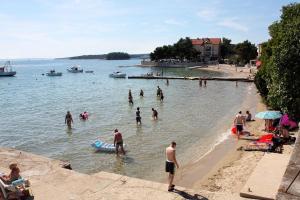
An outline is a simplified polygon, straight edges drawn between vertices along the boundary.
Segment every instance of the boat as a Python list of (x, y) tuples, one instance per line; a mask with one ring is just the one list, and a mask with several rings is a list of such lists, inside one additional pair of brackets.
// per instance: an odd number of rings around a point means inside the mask
[(69, 69), (67, 69), (68, 72), (75, 73), (83, 73), (83, 69), (82, 68), (81, 70), (79, 65), (76, 65), (74, 66)]
[[(96, 150), (94, 151), (112, 152), (115, 152), (116, 148), (115, 148), (114, 144), (106, 143), (100, 140), (97, 140), (95, 141), (90, 145)], [(125, 145), (126, 144), (122, 145), (125, 146)]]
[(48, 76), (62, 76), (62, 72), (56, 72), (55, 70), (51, 70), (47, 73), (45, 74)]
[(12, 69), (10, 61), (7, 61), (2, 68), (1, 66), (0, 69), (0, 76), (12, 76), (16, 75), (16, 71), (12, 71)]
[(91, 73), (95, 72), (91, 70), (87, 70), (87, 71), (84, 72), (86, 73)]
[(126, 78), (126, 74), (118, 71), (116, 72), (115, 72), (109, 75), (111, 78)]

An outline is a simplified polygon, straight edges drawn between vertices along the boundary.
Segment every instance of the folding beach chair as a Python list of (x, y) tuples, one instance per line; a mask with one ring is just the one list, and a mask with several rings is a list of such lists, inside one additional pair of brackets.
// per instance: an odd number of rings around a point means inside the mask
[[(13, 200), (30, 199), (34, 199), (34, 197), (30, 195), (28, 188), (25, 190), (28, 192), (28, 196), (26, 193), (26, 196), (23, 190), (23, 192), (17, 187), (18, 183), (16, 184), (13, 183), (8, 185), (9, 184), (5, 184), (0, 178), (0, 186), (2, 194), (2, 198), (3, 196), (4, 200), (8, 200), (13, 199)], [(16, 182), (21, 182), (20, 178), (19, 180), (15, 181)], [(22, 178), (22, 183), (24, 183), (24, 181)]]
[(3, 198), (5, 199), (3, 200), (7, 200), (10, 199), (10, 196), (17, 196), (17, 191), (16, 187), (12, 185), (9, 185), (5, 184), (0, 178), (0, 186)]

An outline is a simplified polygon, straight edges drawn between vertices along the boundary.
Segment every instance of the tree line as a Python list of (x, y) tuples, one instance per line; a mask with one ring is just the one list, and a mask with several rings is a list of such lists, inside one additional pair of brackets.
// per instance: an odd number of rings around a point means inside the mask
[[(201, 57), (201, 52), (198, 51), (193, 47), (192, 40), (188, 37), (184, 38), (180, 38), (177, 42), (172, 45), (166, 45), (159, 47), (157, 47), (154, 51), (150, 53), (150, 59), (153, 61), (158, 61), (164, 59), (177, 59), (181, 61), (185, 60), (192, 61), (203, 61)], [(223, 63), (224, 59), (228, 59), (230, 64), (238, 64), (243, 65), (247, 63), (252, 59), (255, 59), (257, 56), (257, 50), (256, 46), (247, 40), (241, 43), (235, 44), (231, 44), (231, 40), (223, 37), (220, 47), (220, 53), (219, 62)]]
[(132, 58), (139, 58), (147, 56), (147, 54), (133, 54), (131, 55), (127, 53), (123, 52), (112, 52), (107, 54), (91, 55), (85, 55), (70, 57), (67, 59), (98, 59), (115, 60), (124, 60)]
[(262, 65), (255, 77), (255, 83), (260, 93), (269, 107), (276, 110), (281, 110), (296, 118), (300, 118), (300, 3), (294, 3), (283, 7), (281, 16), (279, 21), (274, 22), (273, 24), (269, 26), (269, 32), (271, 39), (262, 44), (262, 54), (260, 58)]

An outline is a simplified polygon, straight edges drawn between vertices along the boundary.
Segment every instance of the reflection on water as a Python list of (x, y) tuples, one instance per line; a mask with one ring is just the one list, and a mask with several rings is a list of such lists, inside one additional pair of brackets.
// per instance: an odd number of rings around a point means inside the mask
[(71, 136), (73, 134), (72, 129), (73, 128), (67, 128), (66, 131), (67, 135)]
[[(159, 71), (159, 68), (144, 68), (134, 67), (140, 60), (117, 61), (95, 60), (59, 60), (14, 61), (17, 77), (0, 79), (0, 118), (5, 120), (0, 120), (0, 146), (12, 147), (58, 159), (69, 160), (75, 170), (87, 173), (93, 173), (101, 171), (117, 172), (131, 176), (156, 180), (164, 174), (163, 167), (165, 157), (164, 152), (165, 148), (174, 139), (177, 143), (178, 160), (183, 164), (208, 151), (221, 133), (217, 131), (219, 122), (233, 120), (227, 116), (233, 116), (239, 109), (248, 91), (249, 83), (240, 83), (236, 88), (234, 83), (209, 81), (206, 88), (202, 87), (199, 90), (199, 82), (190, 80), (170, 80), (168, 87), (165, 80), (112, 79), (107, 76), (114, 71), (121, 71), (129, 75), (136, 75)], [(116, 158), (115, 154), (95, 153), (91, 144), (97, 137), (108, 143), (113, 143), (113, 131), (117, 127), (123, 135), (127, 153), (125, 157)], [(201, 76), (221, 76), (217, 73), (184, 69), (164, 69), (164, 74), (170, 76)], [(84, 70), (93, 70), (95, 74), (74, 74), (66, 72), (66, 68), (75, 64), (80, 64)], [(71, 111), (74, 122), (69, 131), (63, 121), (67, 110)], [(63, 71), (63, 77), (50, 77), (41, 75), (53, 67), (58, 71)], [(141, 108), (142, 125), (136, 126), (135, 112), (137, 107)], [(158, 85), (162, 88), (165, 98), (162, 103), (156, 95), (156, 89)], [(78, 115), (84, 111), (90, 112), (89, 119), (84, 122), (79, 120)], [(131, 88), (134, 101), (134, 105), (128, 105), (128, 92)], [(151, 108), (155, 108), (158, 112), (158, 121), (153, 121)], [(144, 92), (144, 97), (140, 98), (139, 93), (142, 88)], [(125, 66), (132, 66), (119, 68), (120, 65)]]

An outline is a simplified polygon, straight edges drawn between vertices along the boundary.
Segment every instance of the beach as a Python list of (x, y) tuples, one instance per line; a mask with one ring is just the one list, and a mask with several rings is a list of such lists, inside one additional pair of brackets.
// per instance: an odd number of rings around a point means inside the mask
[(222, 73), (229, 77), (235, 77), (244, 78), (248, 78), (249, 76), (253, 77), (253, 74), (257, 71), (256, 67), (236, 67), (235, 65), (223, 64), (219, 64), (215, 65), (208, 65), (207, 67), (203, 67), (201, 66), (197, 68), (196, 66), (195, 69), (203, 71), (221, 72)]
[[(237, 86), (234, 82), (208, 81), (207, 87), (199, 87), (198, 81), (192, 80), (172, 80), (168, 87), (163, 80), (119, 80), (109, 79), (106, 75), (112, 70), (108, 67), (98, 68), (99, 63), (88, 61), (81, 61), (83, 66), (88, 66), (97, 73), (104, 73), (99, 80), (98, 75), (78, 75), (68, 74), (58, 79), (50, 79), (40, 75), (44, 67), (29, 68), (34, 72), (25, 72), (26, 66), (21, 62), (19, 69), (25, 73), (14, 80), (5, 79), (9, 90), (16, 85), (21, 85), (19, 93), (15, 91), (15, 96), (11, 95), (4, 96), (2, 104), (13, 120), (13, 113), (19, 110), (26, 110), (21, 116), (15, 114), (16, 124), (9, 123), (2, 127), (2, 145), (59, 160), (65, 160), (70, 162), (74, 171), (88, 175), (106, 172), (163, 183), (159, 186), (163, 191), (166, 181), (166, 175), (164, 171), (164, 150), (172, 139), (178, 143), (177, 154), (180, 166), (176, 173), (175, 180), (175, 185), (189, 189), (212, 199), (240, 199), (239, 192), (264, 154), (263, 152), (252, 152), (236, 151), (240, 147), (248, 142), (243, 140), (237, 140), (230, 132), (235, 114), (240, 110), (244, 112), (249, 109), (253, 114), (266, 109), (253, 83), (238, 82)], [(113, 154), (96, 153), (92, 150), (90, 144), (98, 136), (110, 142), (112, 127), (117, 127), (123, 131), (126, 143), (130, 148), (127, 156), (116, 159)], [(180, 69), (169, 69), (165, 71), (166, 75), (202, 76), (247, 77), (251, 74), (245, 70), (236, 72), (233, 68), (219, 66), (190, 70)], [(134, 116), (135, 107), (128, 106), (127, 93), (129, 88), (133, 89), (135, 105), (139, 105), (142, 109), (143, 126), (139, 127), (135, 125)], [(66, 130), (63, 123), (57, 123), (57, 119), (65, 115), (65, 109), (70, 109), (75, 117), (75, 128), (71, 130)], [(256, 135), (263, 135), (263, 119), (247, 123), (246, 129)], [(131, 73), (152, 71), (161, 71), (161, 69), (140, 69), (133, 66), (134, 62), (130, 61), (127, 67), (109, 66)], [(158, 84), (162, 87), (167, 97), (163, 103), (152, 97)], [(90, 111), (91, 115), (88, 121), (84, 122), (78, 120), (76, 116), (83, 109)], [(56, 62), (62, 68), (75, 61), (39, 61), (38, 65)], [(158, 122), (151, 120), (151, 108), (154, 104), (158, 108), (159, 114)], [(138, 86), (142, 82), (145, 93), (145, 98), (137, 98)], [(121, 94), (121, 98), (111, 98), (115, 92)], [(48, 122), (37, 116), (45, 116), (43, 112), (47, 113)], [(103, 65), (118, 65), (121, 63), (104, 62)], [(284, 153), (291, 154), (291, 149), (285, 148)], [(34, 94), (39, 94), (40, 100), (34, 98)], [(29, 84), (34, 85), (33, 89), (25, 87)], [(53, 123), (50, 129), (47, 122)], [(50, 91), (51, 97), (47, 94), (46, 90)], [(23, 129), (16, 129), (17, 125)], [(67, 101), (58, 101), (63, 98)], [(72, 101), (71, 105), (65, 102)], [(16, 97), (16, 102), (12, 101)]]

